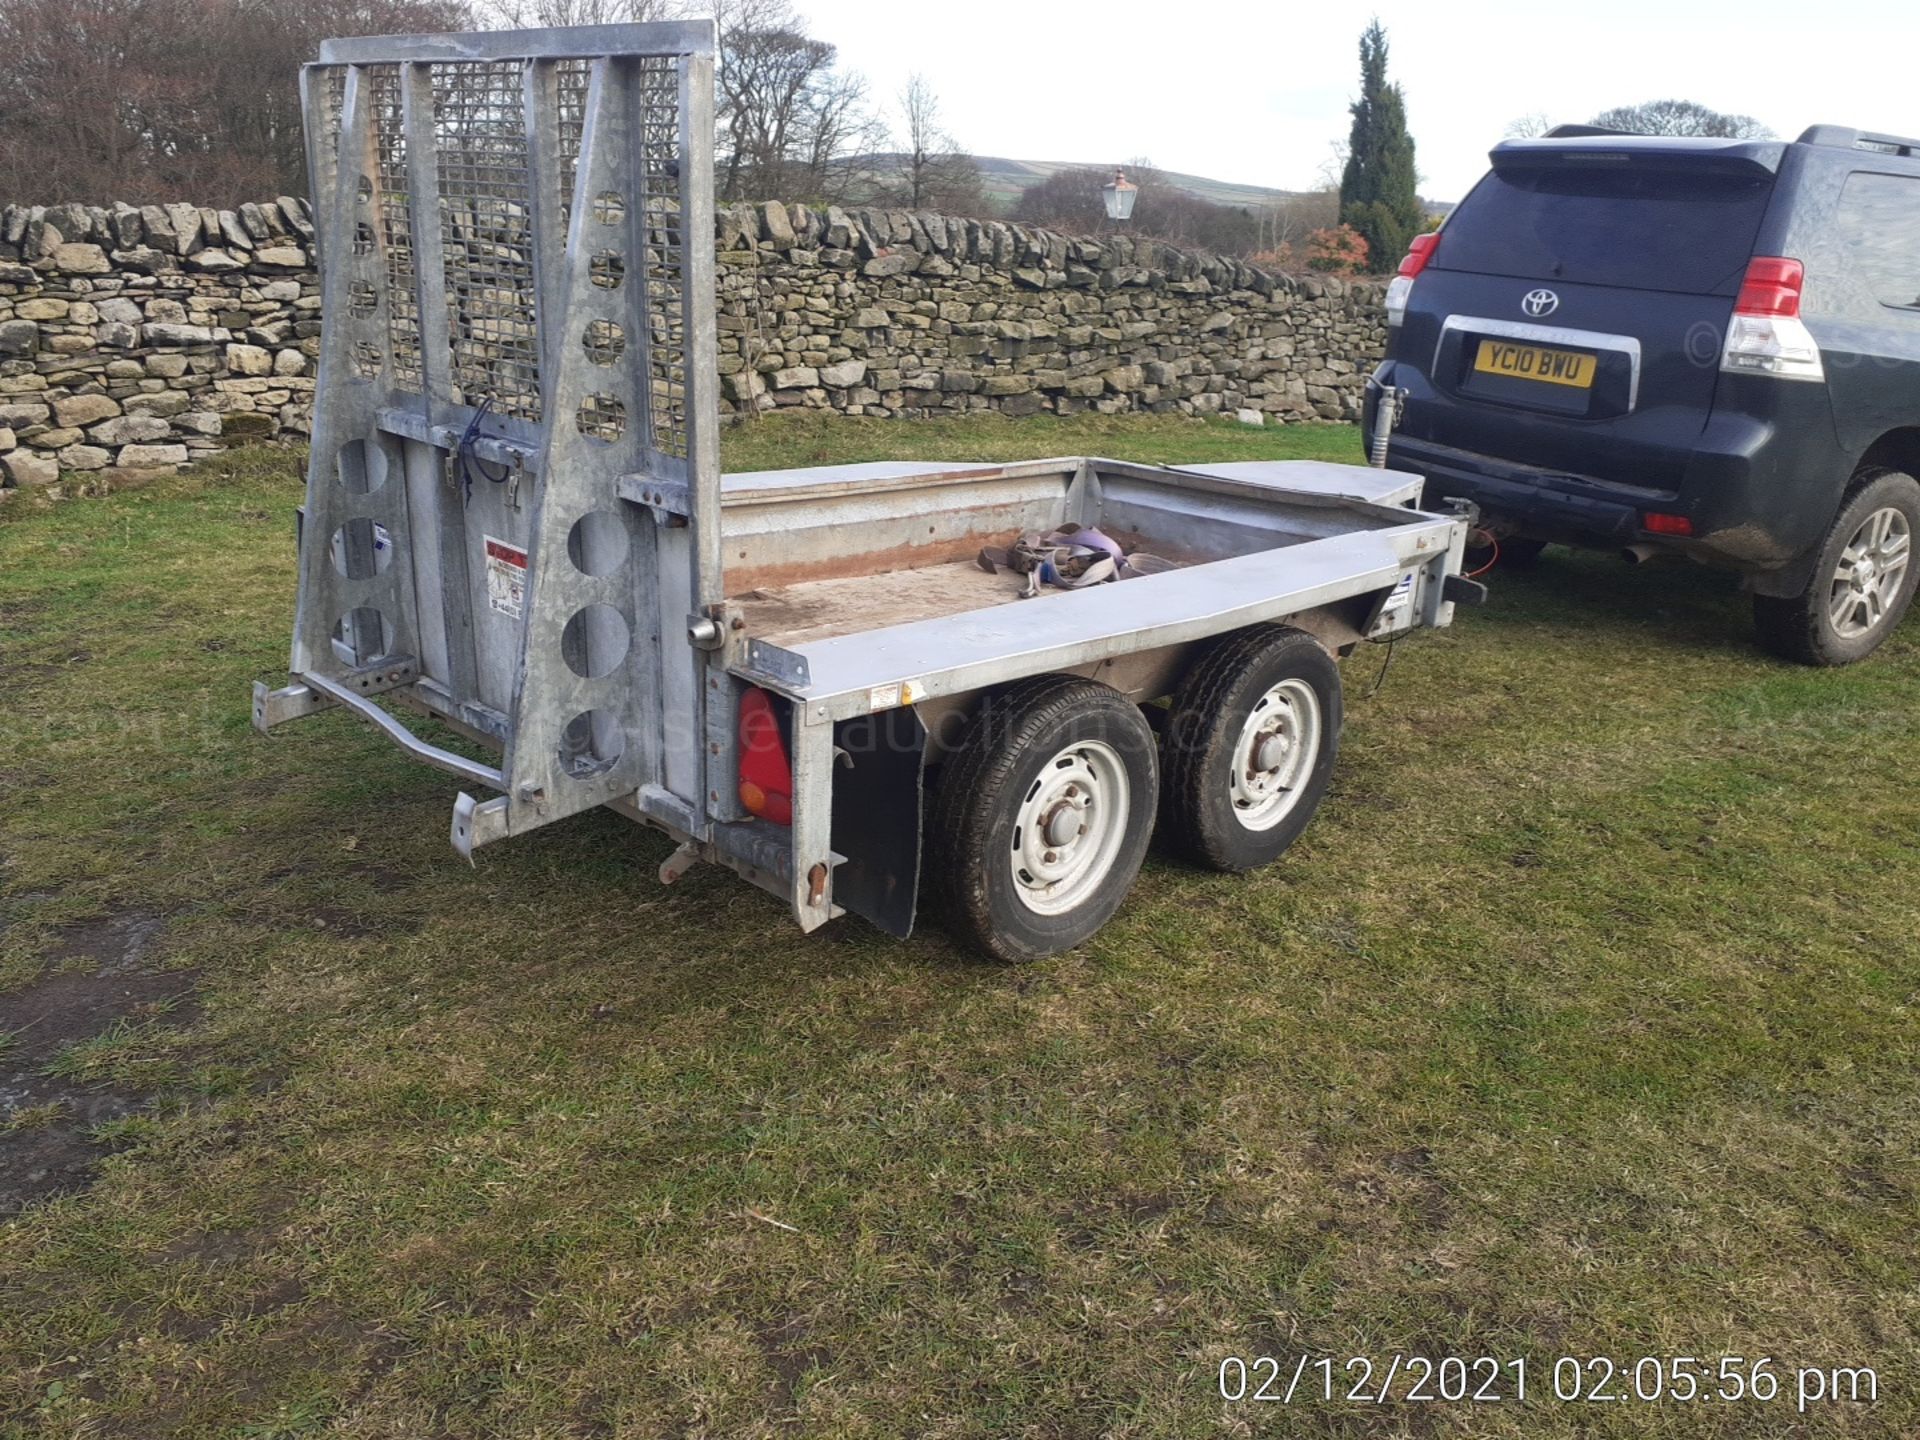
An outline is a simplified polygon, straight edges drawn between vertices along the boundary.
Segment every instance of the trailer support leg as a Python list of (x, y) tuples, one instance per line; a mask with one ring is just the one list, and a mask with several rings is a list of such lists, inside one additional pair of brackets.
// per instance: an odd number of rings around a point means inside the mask
[(679, 845), (659, 867), (659, 880), (664, 885), (674, 885), (703, 858), (700, 847), (696, 842), (688, 841)]
[(295, 683), (279, 689), (270, 689), (262, 682), (255, 682), (253, 689), (252, 722), (254, 728), (264, 734), (277, 726), (331, 707), (335, 703), (303, 683)]

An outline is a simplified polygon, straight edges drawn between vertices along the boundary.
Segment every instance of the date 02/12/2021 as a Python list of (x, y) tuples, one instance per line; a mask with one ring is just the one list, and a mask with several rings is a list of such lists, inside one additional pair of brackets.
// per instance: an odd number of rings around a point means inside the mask
[(1818, 1405), (1876, 1402), (1879, 1398), (1877, 1373), (1871, 1366), (1793, 1365), (1769, 1357), (1718, 1356), (1560, 1357), (1537, 1365), (1526, 1358), (1395, 1355), (1382, 1358), (1355, 1356), (1343, 1359), (1301, 1355), (1290, 1361), (1274, 1356), (1225, 1357), (1216, 1371), (1219, 1396), (1230, 1403), (1492, 1403), (1550, 1399), (1562, 1403), (1791, 1403), (1801, 1414)]

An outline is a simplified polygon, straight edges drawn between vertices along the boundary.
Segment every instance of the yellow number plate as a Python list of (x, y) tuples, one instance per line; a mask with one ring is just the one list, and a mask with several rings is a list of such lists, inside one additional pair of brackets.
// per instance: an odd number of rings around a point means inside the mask
[(1479, 372), (1587, 389), (1592, 387), (1596, 369), (1596, 357), (1589, 354), (1483, 339), (1480, 343), (1474, 369)]

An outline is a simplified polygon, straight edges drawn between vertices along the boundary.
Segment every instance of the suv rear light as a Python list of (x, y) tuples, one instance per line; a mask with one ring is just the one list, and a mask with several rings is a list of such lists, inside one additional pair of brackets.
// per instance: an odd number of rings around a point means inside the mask
[(1440, 240), (1440, 233), (1436, 231), (1415, 236), (1410, 243), (1408, 252), (1399, 265), (1396, 275), (1389, 283), (1385, 297), (1387, 322), (1390, 327), (1402, 323), (1414, 281), (1425, 268)]
[(1749, 262), (1735, 305), (1736, 312), (1743, 315), (1797, 317), (1804, 283), (1804, 267), (1798, 260), (1757, 256)]
[(1432, 254), (1439, 242), (1440, 236), (1438, 230), (1417, 235), (1410, 240), (1408, 252), (1398, 267), (1397, 274), (1411, 279), (1417, 277), (1429, 262)]
[(739, 703), (739, 734), (738, 791), (741, 805), (752, 815), (776, 824), (792, 824), (792, 783), (791, 768), (779, 718), (767, 693), (756, 687), (745, 687)]
[(1819, 381), (1824, 379), (1824, 366), (1818, 346), (1799, 317), (1804, 281), (1804, 268), (1800, 261), (1779, 257), (1755, 257), (1749, 262), (1730, 320), (1721, 366), (1723, 371)]

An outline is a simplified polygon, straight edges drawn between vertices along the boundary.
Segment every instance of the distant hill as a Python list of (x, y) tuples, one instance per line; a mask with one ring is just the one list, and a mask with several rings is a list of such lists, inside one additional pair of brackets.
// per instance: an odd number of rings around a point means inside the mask
[[(1025, 189), (1062, 170), (1085, 167), (1087, 162), (1066, 162), (977, 156), (989, 195), (1010, 209)], [(1219, 180), (1186, 173), (1161, 170), (1160, 174), (1169, 183), (1212, 203), (1240, 207), (1262, 207), (1276, 204), (1300, 192)]]
[[(1064, 169), (1084, 168), (1086, 162), (1023, 160), (989, 156), (975, 156), (988, 198), (1003, 212), (1011, 210), (1025, 189)], [(1168, 182), (1212, 203), (1240, 207), (1260, 207), (1273, 205), (1299, 192), (1217, 180), (1179, 172), (1159, 171)], [(862, 166), (875, 178), (896, 174), (903, 166), (907, 157), (896, 153), (877, 153), (862, 158)]]
[[(1090, 168), (1086, 162), (1024, 160), (990, 156), (973, 156), (982, 173), (983, 187), (988, 198), (1001, 213), (1010, 212), (1026, 189), (1065, 169)], [(1277, 205), (1304, 192), (1219, 180), (1187, 173), (1161, 170), (1159, 174), (1169, 183), (1211, 203), (1233, 207), (1261, 208)], [(860, 157), (856, 163), (876, 182), (896, 176), (905, 166), (908, 157), (899, 153), (876, 153)], [(1420, 202), (1433, 215), (1446, 215), (1455, 202), (1424, 199)]]

